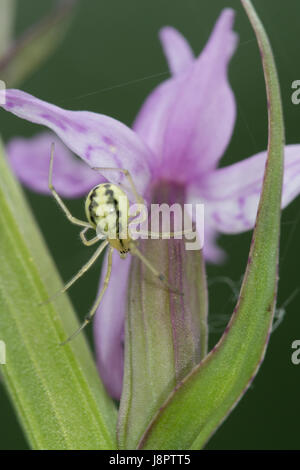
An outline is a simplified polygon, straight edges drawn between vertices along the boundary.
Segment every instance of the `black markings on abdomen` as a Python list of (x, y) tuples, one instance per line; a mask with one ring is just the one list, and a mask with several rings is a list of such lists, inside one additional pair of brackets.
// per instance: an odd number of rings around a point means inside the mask
[(95, 217), (94, 216), (95, 212), (94, 209), (99, 206), (98, 205), (94, 200), (95, 196), (96, 196), (97, 188), (96, 188), (91, 195), (90, 198), (89, 210), (90, 216), (91, 221), (96, 225)]
[(119, 239), (121, 246), (123, 246), (123, 242), (119, 237), (119, 222), (121, 213), (120, 212), (118, 204), (118, 200), (114, 198), (114, 194), (113, 190), (109, 189), (106, 189), (105, 193), (108, 197), (107, 203), (109, 204), (113, 204), (115, 209), (116, 215), (116, 234), (118, 239)]

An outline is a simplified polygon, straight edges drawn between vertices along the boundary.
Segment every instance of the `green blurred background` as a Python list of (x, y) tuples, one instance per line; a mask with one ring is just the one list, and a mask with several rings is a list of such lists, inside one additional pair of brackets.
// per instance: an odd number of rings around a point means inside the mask
[[(22, 84), (22, 89), (41, 98), (66, 108), (89, 110), (110, 115), (130, 125), (147, 94), (162, 80), (168, 77), (168, 71), (159, 43), (157, 34), (162, 25), (171, 25), (177, 28), (188, 38), (197, 55), (203, 47), (222, 8), (229, 6), (236, 10), (235, 30), (240, 34), (240, 44), (230, 66), (230, 80), (238, 105), (238, 116), (233, 138), (221, 164), (226, 165), (247, 157), (267, 147), (267, 120), (265, 90), (260, 57), (252, 30), (239, 1), (159, 0), (94, 0), (80, 1), (76, 8), (74, 19), (61, 46), (42, 68)], [(292, 341), (300, 338), (300, 320), (299, 315), (300, 297), (297, 293), (299, 282), (300, 199), (296, 199), (283, 213), (282, 226), (278, 308), (285, 307), (285, 314), (280, 325), (272, 335), (265, 360), (253, 384), (242, 400), (207, 445), (208, 449), (300, 449), (298, 418), (300, 414), (299, 390), (300, 380), (300, 366), (291, 364)], [(300, 0), (253, 0), (270, 38), (279, 70), (286, 124), (287, 143), (300, 143), (300, 107), (291, 103), (291, 82), (300, 78), (299, 53), (299, 26)], [(228, 261), (222, 266), (207, 266), (210, 291), (210, 323), (213, 331), (209, 337), (212, 346), (217, 340), (234, 306), (234, 289), (238, 289), (245, 266), (251, 233), (236, 236), (221, 236), (220, 244), (228, 254)], [(67, 222), (50, 198), (34, 194), (26, 190), (26, 194), (62, 276), (67, 280), (89, 256), (90, 250), (81, 245), (76, 228)], [(1, 422), (0, 435), (0, 449), (27, 449), (27, 444), (3, 387), (0, 383)], [(99, 263), (69, 294), (79, 315), (83, 318), (96, 293), (100, 268)], [(20, 33), (51, 9), (53, 1), (19, 0), (17, 13), (16, 32)], [(1, 133), (6, 140), (16, 135), (30, 136), (39, 131), (39, 127), (1, 112)], [(83, 200), (71, 200), (68, 205), (77, 216), (83, 214)], [(292, 293), (295, 297), (287, 303)], [(91, 339), (91, 329), (86, 333)]]

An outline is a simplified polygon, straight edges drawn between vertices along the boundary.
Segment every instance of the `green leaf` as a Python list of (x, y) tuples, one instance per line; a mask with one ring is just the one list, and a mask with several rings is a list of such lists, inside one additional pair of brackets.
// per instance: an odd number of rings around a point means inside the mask
[(67, 296), (62, 296), (53, 304), (49, 303), (41, 305), (49, 296), (60, 289), (62, 284), (34, 220), (26, 203), (21, 189), (7, 166), (2, 146), (0, 150), (0, 307), (0, 340), (4, 341), (6, 346), (6, 364), (1, 366), (5, 384), (10, 395), (30, 444), (35, 449), (112, 449), (116, 447), (115, 440), (116, 411), (113, 403), (104, 391), (89, 349), (82, 334), (67, 346), (59, 345), (79, 325)]
[(259, 45), (263, 63), (269, 107), (269, 133), (268, 156), (262, 192), (246, 271), (237, 306), (228, 326), (219, 342), (200, 365), (195, 368), (170, 395), (147, 428), (139, 444), (139, 448), (148, 449), (200, 449), (226, 417), (250, 385), (263, 359), (271, 328), (276, 296), (278, 255), (280, 224), (280, 209), (283, 167), (284, 128), (280, 92), (276, 69), (269, 41), (262, 25), (250, 1), (241, 0), (253, 26)]
[(15, 0), (0, 0), (0, 58), (4, 54), (10, 45), (12, 40), (12, 36), (14, 25), (15, 13), (16, 7)]
[(35, 71), (56, 49), (63, 39), (70, 23), (72, 17), (73, 9), (76, 0), (61, 0), (58, 5), (53, 11), (23, 34), (20, 38), (15, 41), (0, 60), (0, 78), (6, 83), (6, 87), (9, 88), (16, 86)]

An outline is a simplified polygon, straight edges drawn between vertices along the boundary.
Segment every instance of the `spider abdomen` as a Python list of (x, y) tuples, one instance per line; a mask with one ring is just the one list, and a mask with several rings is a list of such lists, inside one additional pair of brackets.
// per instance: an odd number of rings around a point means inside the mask
[(108, 238), (112, 246), (117, 249), (122, 255), (128, 252), (128, 243), (126, 243), (126, 238), (123, 240), (120, 234), (124, 225), (128, 223), (127, 219), (129, 207), (128, 198), (122, 189), (114, 184), (105, 183), (98, 185), (91, 190), (86, 199), (85, 208), (87, 218), (91, 225), (96, 229), (99, 236), (103, 235), (103, 238)]

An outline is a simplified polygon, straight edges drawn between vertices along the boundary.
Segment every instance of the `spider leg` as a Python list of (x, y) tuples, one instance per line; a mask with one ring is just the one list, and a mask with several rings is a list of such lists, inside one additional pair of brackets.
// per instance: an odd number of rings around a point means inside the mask
[(158, 279), (171, 291), (177, 294), (182, 295), (184, 294), (177, 289), (170, 285), (170, 284), (167, 280), (165, 275), (164, 274), (159, 272), (152, 264), (140, 251), (135, 245), (135, 243), (131, 242), (130, 247), (131, 254), (137, 256), (146, 267), (151, 271), (154, 276)]
[(84, 273), (88, 271), (88, 270), (95, 262), (109, 242), (106, 240), (101, 244), (95, 252), (87, 263), (79, 270), (77, 274), (75, 274), (72, 278), (63, 288), (60, 292), (63, 293), (67, 291)]
[(97, 298), (92, 308), (86, 317), (81, 325), (68, 339), (61, 343), (61, 345), (65, 345), (67, 343), (80, 333), (85, 327), (86, 325), (90, 323), (99, 306), (109, 283), (112, 267), (112, 259), (113, 247), (110, 247), (109, 250), (108, 259), (107, 270), (103, 286), (98, 297)]
[(54, 152), (55, 148), (54, 143), (52, 143), (51, 148), (51, 153), (49, 169), (48, 187), (56, 201), (70, 222), (76, 225), (87, 227), (91, 227), (89, 223), (85, 221), (83, 221), (73, 216), (55, 189), (52, 182), (53, 170), (53, 164)]
[(105, 242), (101, 244), (89, 260), (71, 279), (64, 287), (55, 294), (39, 305), (43, 305), (47, 304), (52, 301), (59, 295), (66, 292), (95, 262), (109, 242), (105, 240)]
[(100, 240), (98, 236), (98, 235), (89, 240), (88, 241), (85, 235), (88, 230), (91, 227), (86, 227), (80, 232), (80, 236), (82, 243), (86, 246), (91, 246), (97, 242), (97, 241), (101, 241)]
[(132, 192), (137, 202), (138, 203), (144, 205), (144, 200), (137, 190), (132, 177), (130, 173), (127, 169), (119, 168), (109, 168), (97, 167), (93, 167), (92, 169), (97, 171), (102, 172), (105, 170), (110, 171), (118, 171), (124, 174), (128, 180), (132, 190)]
[(193, 233), (193, 230), (191, 229), (187, 229), (187, 230), (172, 232), (154, 232), (150, 230), (144, 231), (139, 231), (139, 234), (144, 235), (150, 235), (150, 237), (160, 238), (161, 237), (164, 239), (174, 238), (177, 236), (181, 236)]

